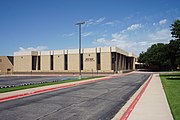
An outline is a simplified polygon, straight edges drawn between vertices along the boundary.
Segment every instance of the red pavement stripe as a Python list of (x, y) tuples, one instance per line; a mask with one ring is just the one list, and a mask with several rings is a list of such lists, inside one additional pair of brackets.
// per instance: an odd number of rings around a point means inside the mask
[(75, 83), (67, 85), (57, 87), (49, 88), (41, 90), (39, 90), (32, 92), (15, 95), (5, 97), (1, 98), (0, 97), (0, 102), (6, 101), (19, 98), (26, 97), (32, 95), (38, 94), (51, 91), (61, 89), (70, 87), (79, 85), (91, 83), (104, 80), (107, 80), (113, 77), (108, 77), (110, 78), (103, 78), (95, 80), (90, 81), (86, 81), (79, 83)]
[[(102, 78), (95, 80), (87, 81), (83, 81), (80, 83), (74, 83), (67, 85), (65, 85), (57, 87), (49, 88), (41, 90), (39, 90), (32, 92), (26, 93), (15, 95), (5, 97), (1, 98), (0, 97), (0, 102), (2, 102), (14, 99), (25, 97), (33, 95), (42, 93), (51, 91), (61, 89), (70, 87), (79, 85), (91, 83), (104, 80), (109, 80), (111, 78), (116, 78), (120, 76), (112, 76), (107, 78)], [(126, 75), (121, 75), (124, 76), (129, 74), (124, 74)]]
[(128, 108), (125, 112), (121, 117), (120, 120), (127, 120), (132, 111), (137, 103), (144, 92), (150, 82), (152, 78), (152, 75), (151, 75), (148, 80), (144, 86), (141, 90), (139, 94), (137, 95), (135, 99)]

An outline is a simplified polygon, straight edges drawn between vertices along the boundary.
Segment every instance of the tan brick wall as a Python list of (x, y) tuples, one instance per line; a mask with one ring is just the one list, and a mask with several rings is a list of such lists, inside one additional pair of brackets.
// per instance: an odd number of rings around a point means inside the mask
[(71, 72), (75, 71), (77, 71), (75, 72), (79, 71), (79, 54), (68, 54), (68, 71), (73, 71)]
[(50, 55), (41, 55), (41, 71), (50, 71)]
[[(15, 57), (14, 61), (15, 61), (14, 71), (19, 72), (30, 72), (32, 68), (32, 55), (35, 56), (39, 55), (41, 56), (40, 68), (41, 66), (40, 70), (37, 70), (37, 68), (32, 72), (79, 72), (79, 50), (77, 49), (71, 49), (69, 50), (64, 50), (44, 51), (39, 51), (31, 52), (33, 51), (27, 52), (16, 52), (14, 53)], [(133, 56), (133, 55), (127, 53), (122, 50), (115, 47), (105, 47), (101, 48), (88, 48), (82, 49), (83, 57), (83, 68), (82, 72), (92, 72), (92, 68), (94, 73), (96, 70), (97, 72), (96, 52), (100, 52), (101, 62), (101, 70), (97, 70), (100, 72), (113, 72), (113, 70), (111, 70), (111, 52), (119, 52), (120, 54), (122, 53), (127, 56), (127, 54)], [(125, 69), (125, 57), (122, 57), (121, 55), (119, 62), (120, 62), (119, 66), (119, 70), (124, 69)], [(68, 70), (64, 70), (64, 62), (65, 64), (64, 58), (64, 54), (68, 54)], [(51, 69), (51, 55), (55, 55), (53, 57), (53, 70), (49, 70)], [(38, 67), (38, 64), (35, 66)], [(134, 63), (133, 66), (134, 68)]]
[(101, 70), (104, 71), (111, 71), (111, 53), (106, 52), (108, 53), (103, 52), (105, 53), (101, 53)]
[(86, 72), (92, 72), (92, 69), (94, 73), (96, 70), (96, 53), (85, 53), (87, 54), (83, 54), (83, 57), (84, 69), (83, 71)]
[(32, 56), (28, 55), (24, 56), (14, 56), (14, 72), (30, 72), (32, 69)]
[(131, 69), (135, 70), (135, 58), (131, 58), (134, 60), (132, 60), (132, 64), (133, 68)]
[(64, 69), (64, 55), (62, 54), (60, 55), (54, 55), (54, 70), (57, 71), (63, 71)]
[[(0, 56), (0, 74), (5, 74), (14, 72), (13, 71), (13, 66), (9, 60), (6, 56)], [(7, 70), (10, 69), (10, 71)]]

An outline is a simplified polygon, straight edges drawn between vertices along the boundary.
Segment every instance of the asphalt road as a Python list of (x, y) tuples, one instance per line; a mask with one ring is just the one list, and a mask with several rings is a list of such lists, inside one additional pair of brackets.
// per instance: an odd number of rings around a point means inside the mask
[(29, 83), (33, 83), (48, 82), (58, 81), (62, 80), (75, 79), (78, 77), (74, 76), (11, 76), (9, 77), (0, 77), (0, 87), (14, 85), (16, 86)]
[(0, 103), (0, 119), (3, 120), (109, 120), (114, 117), (114, 116), (119, 110), (135, 92), (148, 78), (149, 74), (131, 74), (126, 76), (115, 78), (108, 80), (96, 82), (84, 85), (81, 85), (64, 89), (58, 90), (37, 95), (35, 95), (19, 99), (4, 102)]

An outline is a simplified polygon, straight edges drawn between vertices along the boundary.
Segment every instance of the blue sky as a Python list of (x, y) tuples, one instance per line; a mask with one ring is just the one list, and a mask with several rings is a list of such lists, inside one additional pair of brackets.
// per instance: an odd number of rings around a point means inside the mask
[(0, 0), (0, 55), (13, 55), (13, 51), (41, 50), (70, 49), (78, 48), (78, 28), (74, 23), (81, 21), (85, 21), (86, 23), (82, 29), (82, 47), (89, 47), (116, 46), (138, 55), (142, 51), (144, 51), (153, 44), (161, 42), (162, 43), (168, 43), (171, 38), (170, 30), (170, 26), (173, 21), (180, 18), (180, 0)]

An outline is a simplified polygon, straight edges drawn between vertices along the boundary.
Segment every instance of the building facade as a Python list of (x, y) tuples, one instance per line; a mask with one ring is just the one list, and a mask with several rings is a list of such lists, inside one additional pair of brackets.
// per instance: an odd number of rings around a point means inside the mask
[(77, 49), (62, 50), (42, 51), (37, 51), (19, 52), (15, 52), (14, 55), (14, 71), (15, 73), (26, 72), (46, 72), (51, 73), (49, 72), (66, 73), (75, 73), (79, 72), (80, 67), (81, 71), (85, 73), (97, 72), (100, 73), (115, 73), (119, 72), (123, 70), (130, 70), (135, 69), (135, 62), (136, 56), (121, 49), (116, 47), (102, 47), (100, 48), (87, 48), (81, 49), (81, 54), (79, 57), (79, 50)]
[(11, 56), (0, 56), (0, 75), (3, 74), (9, 74), (13, 73), (13, 57)]

